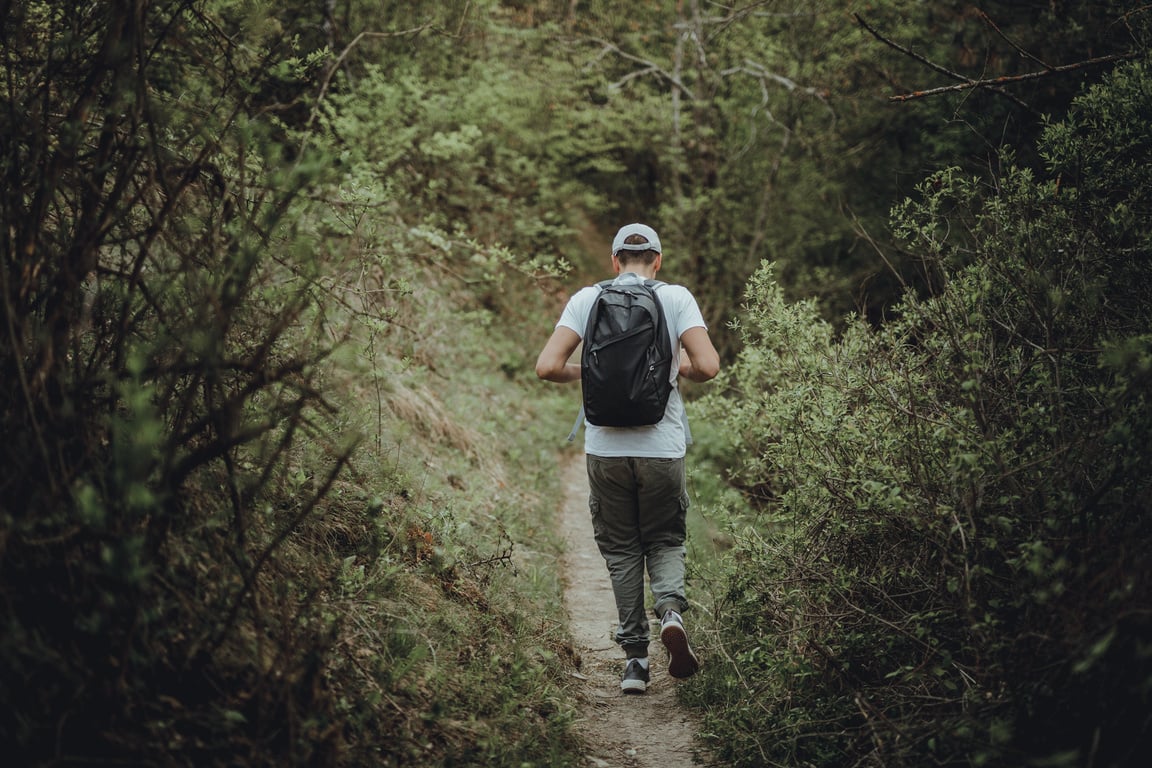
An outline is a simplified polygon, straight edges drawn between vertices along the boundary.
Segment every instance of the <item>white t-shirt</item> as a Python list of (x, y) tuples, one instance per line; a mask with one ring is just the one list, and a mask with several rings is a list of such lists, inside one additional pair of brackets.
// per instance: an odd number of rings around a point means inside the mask
[[(663, 419), (655, 425), (635, 427), (605, 427), (585, 423), (585, 451), (589, 454), (602, 457), (682, 458), (686, 452), (686, 435), (683, 403), (678, 388), (673, 386)], [(656, 290), (665, 315), (674, 361), (670, 368), (670, 380), (675, 384), (678, 377), (678, 361), (681, 347), (679, 339), (684, 332), (693, 327), (707, 327), (695, 299), (688, 289), (682, 286), (666, 284)], [(600, 290), (597, 286), (588, 286), (571, 296), (556, 326), (569, 328), (583, 338), (590, 313)], [(629, 272), (619, 275), (614, 283), (643, 282), (637, 274)]]

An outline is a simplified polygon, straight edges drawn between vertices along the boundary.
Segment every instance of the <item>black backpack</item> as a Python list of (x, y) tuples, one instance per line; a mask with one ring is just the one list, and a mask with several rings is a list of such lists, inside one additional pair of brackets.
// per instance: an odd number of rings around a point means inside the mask
[(664, 315), (656, 290), (665, 283), (650, 279), (641, 283), (617, 284), (610, 280), (598, 283), (600, 291), (588, 318), (581, 354), (583, 409), (588, 422), (598, 426), (630, 427), (656, 424), (662, 419), (672, 387), (671, 377), (672, 351)]

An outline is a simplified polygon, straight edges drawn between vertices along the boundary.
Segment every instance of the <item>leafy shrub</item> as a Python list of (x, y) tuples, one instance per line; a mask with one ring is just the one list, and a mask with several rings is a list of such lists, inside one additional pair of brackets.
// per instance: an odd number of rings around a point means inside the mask
[[(491, 608), (489, 590), (523, 591), (510, 574), (510, 533), (490, 513), (497, 503), (524, 510), (541, 499), (500, 497), (477, 503), (495, 522), (464, 528), (433, 488), (414, 494), (410, 470), (436, 450), (482, 458), (495, 486), (506, 457), (469, 438), (437, 396), (414, 391), (397, 371), (407, 353), (431, 367), (443, 349), (427, 349), (452, 306), (483, 335), (482, 285), (420, 305), (410, 285), (423, 269), (414, 257), (400, 270), (390, 259), (419, 235), (387, 247), (393, 219), (363, 215), (381, 197), (345, 205), (327, 184), (338, 165), (322, 142), (301, 140), (299, 91), (314, 80), (322, 56), (300, 53), (260, 3), (25, 3), (5, 6), (2, 44), (9, 95), (0, 118), (0, 165), (5, 179), (0, 297), (5, 319), (0, 341), (0, 432), (4, 435), (0, 514), (0, 746), (7, 760), (23, 765), (111, 762), (198, 766), (380, 764), (565, 759), (564, 716), (549, 655), (564, 648), (541, 637), (545, 623), (515, 599)], [(365, 345), (376, 406), (349, 407), (347, 363), (351, 341)], [(406, 430), (430, 433), (400, 463), (400, 447), (383, 441)], [(472, 243), (471, 263), (486, 271), (505, 254)], [(475, 358), (518, 366), (508, 343)], [(353, 434), (376, 434), (375, 452), (362, 450)], [(465, 376), (474, 397), (487, 397), (491, 387)], [(421, 633), (453, 639), (432, 646)], [(480, 162), (461, 144), (469, 169)]]
[[(324, 425), (326, 405), (315, 376), (329, 349), (320, 326), (311, 323), (319, 265), (286, 215), (302, 190), (316, 179), (317, 165), (284, 163), (274, 126), (245, 120), (275, 41), (258, 25), (227, 39), (228, 7), (213, 19), (190, 4), (104, 5), (30, 3), (5, 8), (4, 48), (11, 91), (3, 119), (4, 332), (0, 348), (0, 427), (4, 434), (0, 647), (0, 738), (6, 755), (20, 763), (117, 760), (133, 755), (180, 764), (254, 762), (329, 763), (340, 741), (317, 659), (332, 645), (335, 623), (318, 609), (315, 585), (284, 564), (282, 546), (317, 509), (352, 448)], [(328, 451), (313, 482), (286, 495), (293, 448), (304, 435)], [(195, 98), (209, 93), (216, 108), (202, 111)]]
[(1148, 704), (1152, 689), (1150, 518), (1152, 420), (1149, 416), (1152, 266), (1148, 245), (1151, 147), (1141, 118), (1151, 109), (1148, 67), (1135, 63), (1080, 96), (1067, 119), (1048, 128), (1041, 149), (1049, 164), (1047, 178), (1010, 166), (990, 187), (951, 171), (934, 174), (894, 216), (894, 225), (939, 291), (929, 299), (907, 295), (896, 317), (875, 332), (854, 322), (837, 338), (807, 304), (787, 305), (766, 266), (749, 285), (745, 351), (728, 382), (733, 391), (711, 405), (734, 435), (735, 479), (761, 502), (761, 513), (739, 537), (720, 618), (732, 667), (707, 674), (696, 695), (713, 702), (717, 750), (735, 764), (962, 764), (1135, 765), (1152, 744)]

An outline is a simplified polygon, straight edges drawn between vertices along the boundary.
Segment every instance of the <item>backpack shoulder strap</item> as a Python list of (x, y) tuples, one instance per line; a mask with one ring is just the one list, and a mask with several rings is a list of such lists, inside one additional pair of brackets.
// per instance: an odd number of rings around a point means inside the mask
[[(585, 415), (585, 410), (582, 402), (572, 428), (567, 438), (568, 443), (575, 440), (580, 428), (583, 424)], [(595, 304), (590, 312), (585, 331), (584, 340), (590, 335), (593, 325), (596, 312)], [(608, 279), (595, 283), (593, 287), (597, 288), (598, 294), (613, 284), (614, 279)]]
[(574, 442), (581, 426), (583, 425), (585, 416), (585, 410), (583, 404), (581, 404), (573, 426), (567, 438), (567, 442)]
[[(686, 445), (691, 446), (694, 442), (693, 436), (689, 424), (688, 419), (687, 408), (685, 407), (682, 412), (681, 422), (685, 433), (685, 439)], [(654, 279), (647, 279), (643, 283), (651, 289), (654, 296), (659, 288), (668, 284), (664, 282)], [(672, 385), (678, 388), (678, 381)], [(574, 433), (570, 440), (574, 438)]]

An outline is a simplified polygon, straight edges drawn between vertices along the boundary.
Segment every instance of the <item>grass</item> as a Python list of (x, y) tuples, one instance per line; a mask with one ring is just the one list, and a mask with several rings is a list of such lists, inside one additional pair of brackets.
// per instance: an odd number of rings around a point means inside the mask
[[(572, 648), (566, 632), (560, 578), (552, 566), (560, 553), (552, 522), (561, 496), (557, 467), (571, 393), (545, 388), (536, 381), (515, 329), (495, 329), (465, 315), (461, 304), (417, 285), (412, 301), (426, 313), (406, 318), (410, 330), (343, 358), (345, 368), (333, 372), (350, 418), (368, 433), (367, 448), (353, 461), (352, 481), (337, 494), (352, 502), (328, 516), (313, 535), (323, 541), (341, 541), (339, 575), (327, 605), (342, 617), (340, 639), (329, 660), (329, 681), (341, 691), (351, 733), (349, 753), (381, 765), (575, 765), (579, 747), (568, 732), (576, 711), (568, 687)], [(420, 339), (420, 363), (389, 354), (389, 347), (413, 349), (412, 337), (424, 334), (423, 322), (455, 329), (450, 336), (439, 330)]]

